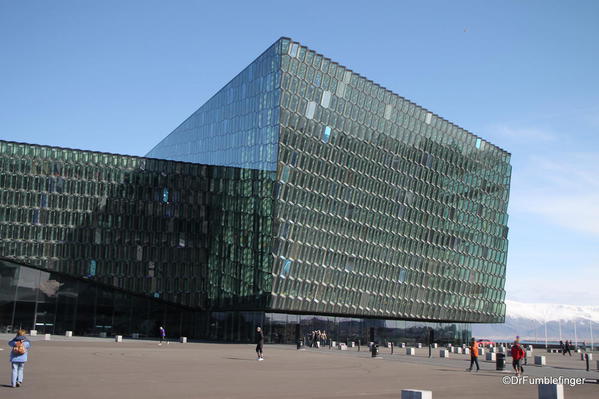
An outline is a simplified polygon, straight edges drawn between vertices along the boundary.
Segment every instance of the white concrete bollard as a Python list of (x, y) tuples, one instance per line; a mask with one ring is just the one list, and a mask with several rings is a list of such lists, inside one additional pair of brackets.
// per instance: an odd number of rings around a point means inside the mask
[(528, 358), (532, 358), (533, 356), (533, 351), (526, 351), (526, 356), (524, 357)]
[(187, 343), (187, 337), (182, 336), (181, 338), (180, 336), (180, 343)]
[(441, 350), (440, 351), (440, 357), (443, 358), (449, 358), (449, 350), (443, 349)]
[(533, 349), (533, 345), (528, 345), (527, 348), (529, 351), (533, 351), (534, 347)]
[(491, 347), (490, 350), (491, 353), (497, 353), (498, 351), (497, 347)]
[(438, 344), (436, 343), (434, 343), (432, 344), (434, 349), (438, 348)]
[(340, 343), (338, 346), (339, 350), (347, 350), (348, 348), (346, 344), (344, 343)]
[(422, 348), (422, 343), (418, 343), (417, 346), (417, 348)]
[(38, 334), (37, 330), (30, 330), (30, 334), (28, 335), (32, 336), (36, 336), (38, 335), (37, 332)]
[(486, 354), (484, 353), (486, 353), (484, 348), (479, 348), (479, 355), (481, 356)]
[(388, 348), (390, 349), (392, 345), (392, 343), (390, 342), (388, 342), (387, 345)]
[(576, 353), (581, 353), (581, 349), (576, 349)]
[(489, 361), (494, 361), (492, 362), (496, 361), (496, 353), (494, 353), (490, 352), (486, 354), (486, 360)]
[(536, 356), (535, 355), (534, 360), (535, 365), (543, 366), (546, 365), (546, 357), (544, 356)]
[(332, 347), (336, 347), (336, 343), (337, 345), (336, 341), (332, 341), (331, 344)]
[(432, 399), (432, 391), (416, 390), (405, 389), (404, 391), (402, 388), (401, 393), (401, 399)]
[(355, 347), (355, 342), (351, 341), (353, 342), (350, 342), (350, 347), (353, 347), (351, 348)]
[(538, 384), (538, 399), (564, 399), (564, 390), (562, 384)]
[(406, 348), (406, 355), (413, 356), (415, 356), (415, 348)]
[(403, 348), (401, 349), (406, 348), (406, 343), (401, 343), (401, 348)]
[(462, 348), (460, 347), (455, 348), (457, 349), (457, 353), (460, 354), (464, 353), (463, 352)]
[(65, 333), (65, 337), (71, 337), (73, 336), (73, 332), (71, 331), (66, 331)]
[(470, 349), (468, 348), (464, 348), (464, 354), (469, 355), (470, 353)]
[(44, 340), (48, 341), (51, 340), (51, 334), (45, 334), (44, 336)]
[(123, 338), (121, 335), (116, 335), (115, 338), (115, 342), (122, 342)]

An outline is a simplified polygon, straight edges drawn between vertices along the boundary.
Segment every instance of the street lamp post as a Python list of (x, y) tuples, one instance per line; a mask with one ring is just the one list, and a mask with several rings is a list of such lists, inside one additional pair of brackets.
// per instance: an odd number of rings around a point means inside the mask
[(590, 331), (591, 347), (591, 352), (593, 352), (594, 343), (593, 338), (592, 321), (591, 317), (590, 319), (589, 317), (589, 327)]

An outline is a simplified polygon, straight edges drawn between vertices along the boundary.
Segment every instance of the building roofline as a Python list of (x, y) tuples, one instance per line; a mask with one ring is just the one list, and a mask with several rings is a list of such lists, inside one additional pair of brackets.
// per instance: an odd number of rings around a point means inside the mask
[(180, 161), (165, 159), (149, 157), (116, 153), (105, 152), (99, 151), (80, 149), (68, 147), (55, 146), (42, 144), (37, 144), (24, 142), (20, 142), (0, 139), (0, 143), (14, 144), (19, 145), (23, 145), (37, 147), (43, 147), (53, 149), (73, 151), (88, 153), (93, 154), (114, 156), (125, 157), (143, 160), (154, 160), (179, 164), (185, 164), (203, 166), (215, 166), (213, 165), (208, 165), (190, 162)]

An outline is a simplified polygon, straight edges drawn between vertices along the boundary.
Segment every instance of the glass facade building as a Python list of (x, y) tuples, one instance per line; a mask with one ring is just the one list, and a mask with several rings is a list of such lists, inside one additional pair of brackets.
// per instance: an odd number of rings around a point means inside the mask
[(431, 327), (440, 342), (468, 339), (470, 323), (495, 323), (504, 321), (505, 273), (508, 241), (507, 210), (511, 170), (509, 153), (288, 38), (282, 37), (148, 153), (145, 158), (0, 142), (0, 255), (14, 260), (135, 295), (192, 312), (181, 331), (192, 337), (220, 340), (251, 341), (255, 325), (262, 325), (270, 342), (291, 342), (311, 329), (327, 330), (336, 339), (370, 339), (370, 330), (380, 339), (422, 342)]

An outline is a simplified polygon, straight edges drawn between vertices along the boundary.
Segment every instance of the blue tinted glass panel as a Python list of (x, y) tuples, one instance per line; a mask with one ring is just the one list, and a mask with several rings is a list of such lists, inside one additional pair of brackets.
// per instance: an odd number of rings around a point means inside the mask
[(276, 165), (278, 148), (280, 89), (280, 41), (277, 41), (209, 100), (147, 154), (150, 157), (212, 165), (228, 166), (271, 171), (276, 170)]
[(328, 126), (327, 126), (324, 128), (323, 135), (322, 139), (324, 143), (328, 143), (330, 139), (331, 133), (331, 128)]

